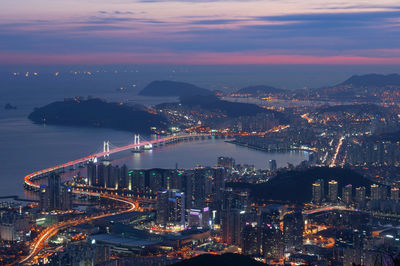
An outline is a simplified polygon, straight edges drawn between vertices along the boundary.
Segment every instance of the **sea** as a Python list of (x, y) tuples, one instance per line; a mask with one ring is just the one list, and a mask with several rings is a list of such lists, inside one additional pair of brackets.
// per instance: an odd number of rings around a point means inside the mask
[[(177, 98), (159, 98), (138, 96), (139, 90), (152, 80), (174, 80), (191, 82), (202, 87), (224, 90), (232, 90), (249, 85), (277, 85), (276, 75), (278, 70), (273, 68), (259, 69), (245, 72), (246, 68), (230, 69), (222, 67), (218, 70), (165, 66), (156, 71), (148, 66), (142, 68), (138, 66), (92, 67), (78, 66), (80, 67), (52, 67), (45, 68), (23, 67), (0, 67), (0, 197), (12, 195), (25, 197), (23, 183), (24, 176), (32, 172), (95, 153), (102, 149), (104, 141), (109, 140), (112, 146), (119, 146), (132, 143), (135, 132), (128, 132), (102, 128), (56, 126), (32, 123), (27, 117), (34, 108), (67, 98), (82, 96), (100, 97), (109, 101), (118, 101), (135, 103), (151, 106), (164, 102), (175, 102)], [(233, 157), (237, 163), (254, 165), (257, 169), (267, 169), (267, 162), (272, 159), (276, 159), (278, 167), (282, 167), (290, 163), (295, 165), (308, 158), (308, 152), (295, 151), (280, 153), (273, 153), (250, 149), (226, 142), (220, 139), (188, 142), (160, 147), (140, 154), (125, 152), (112, 156), (113, 164), (125, 164), (131, 169), (158, 168), (192, 168), (199, 164), (207, 166), (215, 165), (219, 156)], [(311, 69), (303, 76), (294, 69), (286, 73), (296, 73), (291, 81), (299, 81), (299, 87), (328, 85), (343, 80), (348, 73), (342, 72), (329, 76), (327, 71), (326, 76), (331, 78), (320, 83), (316, 82), (307, 84), (306, 79), (301, 82), (301, 78), (321, 77), (316, 71), (314, 75)], [(18, 108), (14, 110), (5, 110), (4, 106), (8, 103)], [(292, 87), (296, 84), (286, 83), (287, 87)], [(151, 136), (142, 136), (148, 140)], [(286, 79), (281, 77), (283, 84)]]

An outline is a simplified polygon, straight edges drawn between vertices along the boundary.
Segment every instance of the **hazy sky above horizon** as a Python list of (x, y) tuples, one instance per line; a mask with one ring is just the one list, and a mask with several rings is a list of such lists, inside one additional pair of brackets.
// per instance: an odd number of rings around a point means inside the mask
[(317, 0), (250, 0), (246, 1), (232, 0), (178, 0), (174, 1), (162, 0), (3, 0), (0, 12), (0, 64), (144, 64), (149, 63), (168, 64), (343, 64), (400, 65), (400, 4), (398, 0), (369, 1), (355, 0), (346, 1), (340, 0), (331, 1)]

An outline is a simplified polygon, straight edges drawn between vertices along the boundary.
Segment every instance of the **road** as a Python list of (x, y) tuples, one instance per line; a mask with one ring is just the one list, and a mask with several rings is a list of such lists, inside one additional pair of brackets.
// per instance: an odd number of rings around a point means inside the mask
[(171, 136), (155, 140), (139, 143), (141, 144), (131, 144), (111, 149), (107, 152), (101, 152), (93, 154), (62, 164), (49, 168), (32, 173), (25, 176), (24, 181), (27, 186), (37, 189), (40, 188), (40, 185), (32, 181), (32, 179), (38, 176), (61, 169), (82, 163), (84, 163), (91, 160), (123, 151), (129, 150), (149, 144), (168, 143), (166, 142), (174, 141), (187, 138), (206, 137), (211, 136), (208, 134), (192, 134), (190, 135), (183, 135)]
[(44, 246), (47, 241), (59, 231), (63, 229), (83, 223), (86, 223), (90, 221), (111, 216), (134, 211), (139, 207), (138, 203), (133, 201), (134, 200), (124, 198), (120, 196), (101, 193), (97, 193), (80, 191), (73, 191), (77, 194), (82, 194), (92, 196), (96, 196), (113, 200), (121, 202), (126, 204), (130, 207), (128, 209), (122, 210), (116, 212), (98, 215), (86, 218), (75, 219), (55, 224), (46, 228), (35, 240), (31, 245), (31, 249), (29, 254), (20, 261), (20, 263), (28, 262), (37, 255)]
[[(133, 211), (137, 210), (139, 208), (139, 204), (134, 199), (126, 198), (121, 196), (104, 193), (88, 192), (77, 189), (73, 189), (73, 193), (101, 197), (121, 202), (127, 204), (130, 208), (111, 213), (103, 214), (83, 219), (75, 219), (55, 224), (44, 229), (40, 235), (31, 244), (29, 254), (18, 262), (20, 263), (27, 263), (38, 254), (48, 240), (60, 230), (83, 223), (97, 219)], [(105, 152), (101, 152), (84, 157), (62, 164), (42, 170), (29, 174), (24, 179), (26, 186), (36, 189), (40, 188), (40, 185), (31, 180), (38, 176), (71, 166), (86, 162), (95, 158), (96, 158), (124, 151), (129, 150), (149, 144), (166, 143), (183, 139), (202, 137), (208, 137), (208, 134), (192, 134), (188, 135), (183, 135), (171, 136), (155, 140), (143, 142), (139, 144), (130, 144), (125, 146), (113, 148)]]

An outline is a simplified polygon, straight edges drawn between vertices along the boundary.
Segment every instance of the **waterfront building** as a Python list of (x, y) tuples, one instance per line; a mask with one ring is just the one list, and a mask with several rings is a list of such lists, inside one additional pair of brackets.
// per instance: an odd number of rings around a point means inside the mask
[(352, 203), (352, 186), (353, 185), (350, 184), (346, 185), (346, 186), (342, 188), (342, 199), (345, 204), (348, 205)]
[(272, 160), (274, 159), (268, 161), (269, 171), (276, 171), (277, 169), (277, 165), (276, 160)]
[(338, 199), (338, 182), (334, 180), (332, 180), (328, 182), (328, 198), (329, 202), (334, 203), (336, 203)]

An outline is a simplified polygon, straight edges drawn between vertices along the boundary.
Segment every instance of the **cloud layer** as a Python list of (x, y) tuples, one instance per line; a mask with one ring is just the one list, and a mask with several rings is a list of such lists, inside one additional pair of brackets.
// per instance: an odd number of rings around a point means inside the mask
[(59, 6), (52, 6), (48, 0), (38, 0), (45, 8), (26, 8), (33, 3), (27, 0), (20, 0), (28, 6), (18, 6), (8, 0), (0, 13), (0, 63), (5, 64), (76, 64), (141, 63), (190, 64), (362, 64), (400, 64), (400, 7), (389, 1), (379, 5), (368, 5), (366, 1), (350, 1), (345, 5), (331, 1), (327, 5), (315, 0), (305, 1), (224, 1), (168, 1), (156, 0), (128, 1), (122, 0), (93, 2), (88, 0), (78, 2), (77, 0), (59, 1)]

